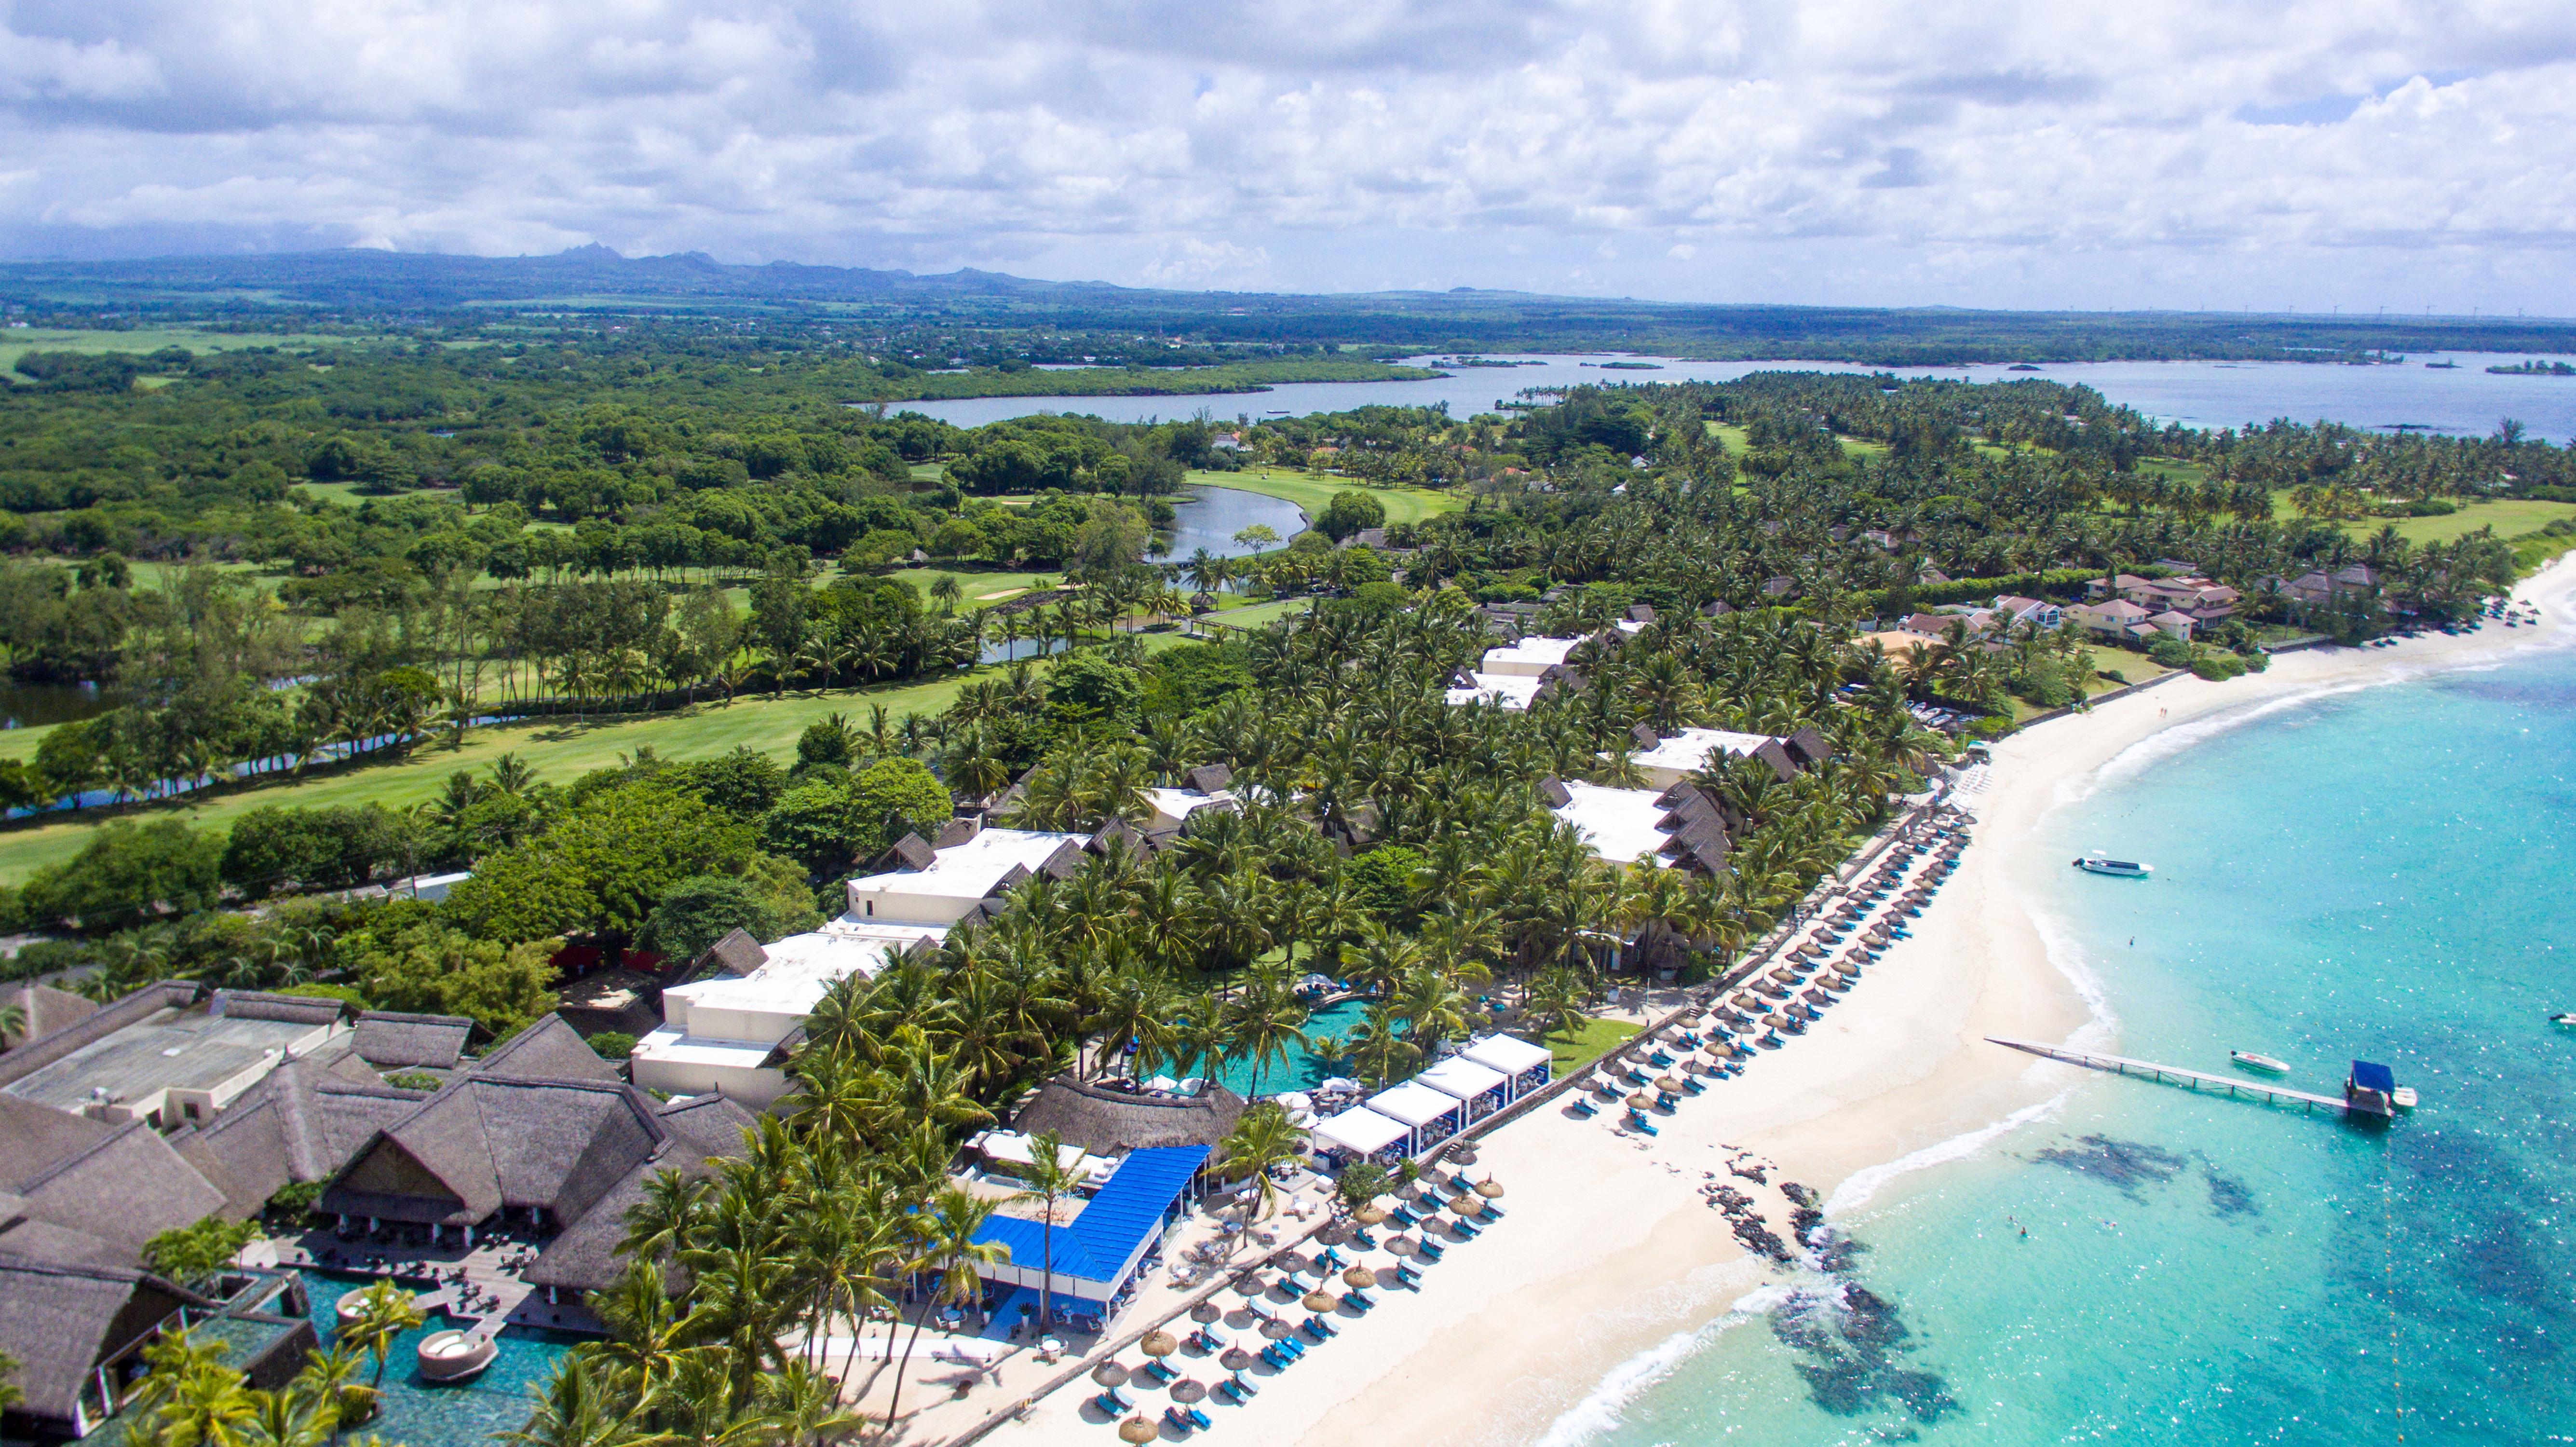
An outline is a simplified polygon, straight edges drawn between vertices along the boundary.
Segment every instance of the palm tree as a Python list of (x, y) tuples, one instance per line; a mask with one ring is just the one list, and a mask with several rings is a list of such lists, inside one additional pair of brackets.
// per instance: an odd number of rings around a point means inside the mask
[(628, 1399), (613, 1387), (608, 1370), (594, 1364), (589, 1354), (578, 1350), (565, 1354), (540, 1393), (532, 1394), (531, 1417), (521, 1429), (494, 1434), (502, 1441), (521, 1447), (658, 1447), (678, 1440), (672, 1433), (644, 1431), (636, 1420), (652, 1403), (651, 1397)]
[(1057, 1203), (1077, 1187), (1082, 1173), (1062, 1160), (1064, 1145), (1060, 1133), (1050, 1130), (1036, 1133), (1030, 1140), (1032, 1160), (1026, 1175), (1028, 1186), (1013, 1200), (1038, 1203), (1042, 1213), (1042, 1276), (1040, 1322), (1042, 1329), (1052, 1323), (1051, 1291), (1052, 1279), (1052, 1232), (1055, 1224)]
[(930, 584), (927, 591), (930, 598), (941, 607), (943, 614), (953, 615), (962, 596), (962, 588), (956, 576), (943, 573), (936, 577)]
[(399, 1334), (420, 1327), (426, 1319), (410, 1295), (387, 1280), (379, 1280), (361, 1295), (357, 1317), (343, 1326), (340, 1334), (363, 1343), (375, 1362), (369, 1386), (370, 1394), (379, 1393), (392, 1341)]
[(1003, 1261), (1007, 1249), (999, 1243), (974, 1239), (1000, 1203), (975, 1195), (953, 1182), (938, 1191), (925, 1215), (923, 1249), (912, 1265), (915, 1271), (927, 1271), (935, 1280), (932, 1296), (916, 1319), (896, 1379), (887, 1419), (889, 1430), (899, 1421), (900, 1395), (911, 1356), (933, 1305), (956, 1305), (981, 1294), (982, 1280), (978, 1267)]
[(1267, 1216), (1275, 1206), (1278, 1188), (1270, 1172), (1305, 1156), (1304, 1134), (1290, 1120), (1285, 1109), (1274, 1102), (1265, 1100), (1248, 1107), (1221, 1145), (1221, 1166), (1226, 1179), (1253, 1181), (1259, 1194), (1259, 1215)]
[(1227, 1004), (1225, 1014), (1227, 1053), (1252, 1064), (1256, 1082), (1272, 1065), (1284, 1063), (1292, 1052), (1310, 1047), (1304, 1027), (1311, 1013), (1298, 995), (1284, 965), (1254, 970), (1242, 991)]

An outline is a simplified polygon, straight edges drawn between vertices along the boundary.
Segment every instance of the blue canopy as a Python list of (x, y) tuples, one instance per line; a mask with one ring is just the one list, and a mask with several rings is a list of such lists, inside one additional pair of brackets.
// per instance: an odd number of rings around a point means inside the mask
[(2388, 1065), (2354, 1059), (2351, 1070), (2351, 1083), (2357, 1087), (2387, 1094), (2397, 1089), (2392, 1070)]
[(1097, 1298), (1077, 1289), (1059, 1293), (1080, 1298), (1105, 1299), (1114, 1293), (1148, 1241), (1159, 1235), (1165, 1218), (1211, 1153), (1206, 1145), (1133, 1150), (1073, 1222), (1049, 1232), (1039, 1221), (995, 1215), (977, 1233), (976, 1240), (1002, 1244), (1009, 1250), (1009, 1265), (1031, 1275), (1050, 1270), (1070, 1287), (1076, 1282), (1097, 1283), (1104, 1294)]

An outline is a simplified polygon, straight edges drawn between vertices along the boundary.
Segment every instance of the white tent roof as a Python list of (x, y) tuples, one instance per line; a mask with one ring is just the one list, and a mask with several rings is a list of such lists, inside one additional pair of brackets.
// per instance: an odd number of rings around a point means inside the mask
[[(968, 1143), (992, 1161), (1022, 1166), (1034, 1164), (1034, 1142), (1030, 1136), (1007, 1130), (994, 1129), (981, 1132)], [(1069, 1143), (1060, 1143), (1058, 1147), (1058, 1162), (1068, 1170), (1076, 1169), (1086, 1154), (1082, 1147)]]
[(1355, 1106), (1317, 1123), (1312, 1133), (1319, 1142), (1329, 1147), (1338, 1147), (1366, 1156), (1402, 1142), (1410, 1135), (1411, 1127), (1362, 1106)]
[(1460, 1057), (1453, 1057), (1415, 1075), (1414, 1081), (1461, 1100), (1466, 1100), (1505, 1085), (1508, 1079), (1506, 1074)]
[(1457, 1099), (1422, 1084), (1410, 1081), (1369, 1097), (1366, 1108), (1416, 1127), (1429, 1124), (1455, 1111), (1460, 1103)]
[(1548, 1049), (1511, 1036), (1498, 1034), (1472, 1042), (1462, 1053), (1462, 1058), (1514, 1076), (1549, 1062), (1553, 1055)]

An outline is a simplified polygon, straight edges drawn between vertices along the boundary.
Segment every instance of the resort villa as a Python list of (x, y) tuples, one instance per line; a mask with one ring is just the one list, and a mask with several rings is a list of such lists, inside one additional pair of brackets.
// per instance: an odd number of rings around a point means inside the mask
[(663, 1104), (631, 1086), (559, 1017), (548, 1015), (477, 1060), (461, 1055), (474, 1026), (465, 1018), (364, 1011), (351, 1020), (338, 1000), (215, 990), (171, 981), (148, 987), (0, 1057), (0, 1349), (19, 1359), (25, 1403), (7, 1414), (11, 1436), (82, 1437), (113, 1414), (149, 1343), (183, 1322), (240, 1345), (234, 1362), (264, 1386), (291, 1375), (315, 1341), (289, 1275), (243, 1271), (192, 1290), (142, 1271), (140, 1253), (152, 1236), (212, 1216), (247, 1220), (290, 1182), (319, 1187), (316, 1209), (339, 1216), (346, 1231), (412, 1228), (465, 1245), (496, 1220), (518, 1217), (549, 1239), (525, 1278), (553, 1295), (610, 1285), (625, 1212), (661, 1168), (705, 1174), (709, 1157), (736, 1154), (751, 1114), (717, 1096)]
[(1590, 638), (1585, 635), (1570, 637), (1529, 636), (1512, 643), (1487, 650), (1476, 671), (1481, 674), (1539, 678), (1551, 669), (1565, 665), (1570, 655)]
[(1142, 791), (1152, 810), (1151, 816), (1142, 827), (1148, 834), (1176, 830), (1185, 824), (1191, 815), (1202, 809), (1240, 809), (1240, 802), (1230, 790), (1231, 772), (1227, 766), (1217, 763), (1187, 770), (1179, 787), (1149, 787)]
[(1630, 757), (1652, 790), (1661, 791), (1708, 767), (1712, 760), (1727, 756), (1762, 759), (1784, 783), (1795, 777), (1801, 767), (1829, 758), (1832, 753), (1812, 726), (1786, 738), (1702, 728), (1686, 728), (1666, 737), (1644, 723), (1634, 729), (1635, 751)]
[(1712, 875), (1722, 868), (1741, 820), (1710, 794), (1685, 782), (1660, 790), (1618, 788), (1549, 778), (1541, 780), (1537, 791), (1554, 816), (1572, 826), (1596, 858), (1612, 864), (1644, 863), (1659, 868), (1680, 867)]

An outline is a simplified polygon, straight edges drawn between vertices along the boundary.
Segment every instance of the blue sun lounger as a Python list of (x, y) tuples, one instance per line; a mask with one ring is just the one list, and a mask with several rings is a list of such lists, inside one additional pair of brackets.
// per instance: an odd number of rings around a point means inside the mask
[(1441, 1261), (1445, 1254), (1444, 1249), (1436, 1242), (1425, 1238), (1417, 1247), (1417, 1256), (1435, 1262)]
[(1293, 1356), (1279, 1349), (1276, 1343), (1264, 1347), (1258, 1355), (1259, 1359), (1271, 1365), (1275, 1371), (1284, 1371), (1294, 1360)]
[(1649, 1135), (1659, 1135), (1659, 1129), (1640, 1111), (1633, 1109), (1629, 1113), (1628, 1124), (1633, 1128)]
[(1420, 1272), (1409, 1265), (1400, 1263), (1393, 1269), (1399, 1281), (1409, 1287), (1418, 1287), (1422, 1279)]
[(1165, 1384), (1178, 1379), (1180, 1374), (1159, 1359), (1150, 1359), (1140, 1370), (1140, 1374), (1150, 1377), (1158, 1384)]
[(1112, 1417), (1134, 1412), (1136, 1403), (1120, 1388), (1112, 1387), (1095, 1397), (1094, 1404)]
[(1338, 1328), (1329, 1321), (1318, 1315), (1310, 1314), (1302, 1324), (1302, 1329), (1313, 1335), (1319, 1344), (1338, 1335)]
[(1584, 1118), (1591, 1118), (1597, 1115), (1597, 1109), (1587, 1100), (1579, 1097), (1574, 1100), (1570, 1108), (1575, 1115)]
[(1354, 1287), (1345, 1292), (1344, 1301), (1363, 1313), (1373, 1308), (1376, 1303), (1375, 1299), (1364, 1289)]
[(1468, 1220), (1461, 1218), (1453, 1220), (1451, 1229), (1463, 1237), (1473, 1239), (1482, 1233)]
[(1194, 1431), (1197, 1425), (1192, 1421), (1187, 1409), (1175, 1404), (1166, 1407), (1163, 1417), (1164, 1422), (1185, 1436)]

